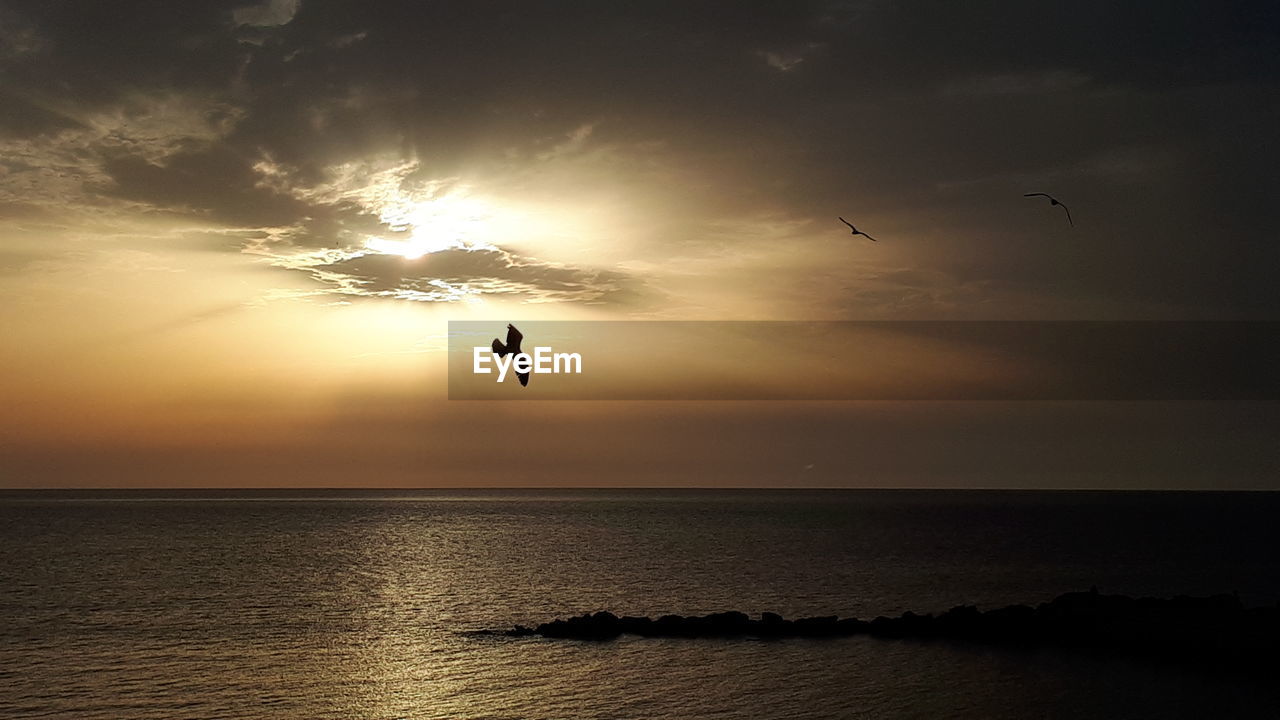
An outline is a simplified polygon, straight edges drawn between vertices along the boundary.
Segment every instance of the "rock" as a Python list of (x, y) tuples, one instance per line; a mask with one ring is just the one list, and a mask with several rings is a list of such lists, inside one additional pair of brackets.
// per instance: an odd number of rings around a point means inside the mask
[[(1095, 590), (1067, 593), (1037, 607), (1014, 605), (983, 612), (974, 606), (956, 606), (938, 616), (905, 612), (899, 618), (879, 616), (869, 622), (831, 615), (788, 620), (775, 613), (763, 612), (758, 621), (737, 610), (700, 616), (620, 617), (604, 611), (544, 623), (532, 628), (519, 625), (500, 633), (512, 637), (538, 636), (586, 640), (612, 640), (623, 634), (673, 638), (791, 637), (820, 638), (866, 634), (889, 638), (948, 638), (960, 641), (1018, 645), (1067, 646), (1101, 651), (1182, 660), (1217, 667), (1275, 670), (1280, 664), (1280, 606), (1246, 609), (1236, 595), (1136, 599), (1123, 595), (1103, 595)], [(480, 630), (475, 634), (497, 634)]]

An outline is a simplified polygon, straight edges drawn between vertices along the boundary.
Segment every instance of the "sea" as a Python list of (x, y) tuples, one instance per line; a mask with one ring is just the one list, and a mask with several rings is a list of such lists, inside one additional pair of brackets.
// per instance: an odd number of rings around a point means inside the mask
[(435, 490), (7, 491), (0, 494), (0, 718), (157, 719), (637, 718), (1280, 718), (1280, 691), (1259, 678), (1076, 650), (1016, 648), (860, 636), (834, 639), (622, 639), (600, 642), (481, 635), (474, 633), (600, 610), (632, 615), (699, 614), (725, 610), (861, 617), (1040, 602), (1077, 589), (1158, 597), (1236, 592), (1247, 605), (1275, 605), (1280, 596), (1280, 493), (798, 490)]

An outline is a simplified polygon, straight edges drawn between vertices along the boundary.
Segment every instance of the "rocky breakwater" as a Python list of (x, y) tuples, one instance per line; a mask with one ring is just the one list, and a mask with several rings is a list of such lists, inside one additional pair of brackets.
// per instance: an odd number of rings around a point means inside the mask
[(736, 610), (700, 616), (665, 615), (657, 618), (624, 616), (602, 611), (499, 632), (504, 635), (603, 641), (629, 635), (650, 638), (831, 638), (864, 635), (884, 638), (945, 639), (994, 644), (1086, 648), (1118, 653), (1148, 655), (1220, 665), (1276, 668), (1280, 663), (1280, 611), (1277, 607), (1245, 608), (1234, 595), (1162, 599), (1100, 594), (1095, 591), (1067, 593), (1038, 606), (1016, 605), (981, 612), (976, 606), (959, 606), (937, 615), (908, 612), (896, 617), (878, 617), (868, 620), (822, 616), (789, 620), (768, 611), (756, 619)]

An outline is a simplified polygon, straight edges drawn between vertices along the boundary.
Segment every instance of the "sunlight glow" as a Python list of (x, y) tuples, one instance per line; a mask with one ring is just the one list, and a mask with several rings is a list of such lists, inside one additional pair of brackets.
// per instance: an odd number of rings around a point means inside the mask
[(404, 240), (373, 237), (366, 240), (365, 247), (374, 252), (399, 255), (409, 259), (416, 259), (428, 254), (451, 249), (476, 250), (492, 250), (496, 248), (484, 238), (487, 228), (495, 216), (495, 209), (491, 204), (462, 192), (456, 192), (441, 197), (420, 201), (397, 198), (380, 209), (379, 219), (395, 232), (407, 232), (410, 236)]

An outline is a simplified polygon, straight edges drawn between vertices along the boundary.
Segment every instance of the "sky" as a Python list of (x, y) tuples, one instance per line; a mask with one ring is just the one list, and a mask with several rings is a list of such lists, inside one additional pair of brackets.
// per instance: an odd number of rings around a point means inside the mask
[[(0, 420), (0, 487), (225, 486), (690, 486), (1275, 488), (1280, 482), (1275, 403), (630, 401), (474, 402), (447, 399), (447, 322), (674, 320), (1280, 320), (1277, 165), (1280, 160), (1280, 18), (1266, 2), (931, 3), (881, 0), (810, 2), (327, 2), (0, 2)], [(1070, 207), (1074, 227), (1059, 209), (1023, 193), (1048, 191)], [(840, 215), (879, 240), (850, 235)]]

